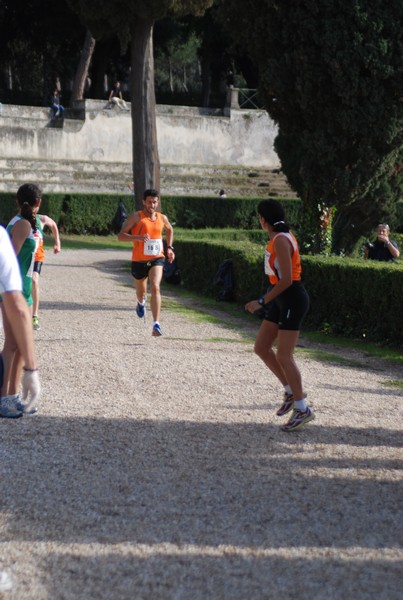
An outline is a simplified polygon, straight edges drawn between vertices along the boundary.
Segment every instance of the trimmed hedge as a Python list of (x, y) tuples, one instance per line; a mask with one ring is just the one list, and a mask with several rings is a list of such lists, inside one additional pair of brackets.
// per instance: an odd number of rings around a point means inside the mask
[[(169, 219), (175, 226), (194, 230), (201, 228), (226, 228), (259, 229), (259, 225), (256, 208), (260, 198), (227, 198), (191, 196), (163, 196), (161, 200), (163, 213), (168, 215)], [(129, 194), (114, 195), (96, 194), (44, 194), (40, 212), (51, 216), (57, 223), (62, 232), (80, 234), (89, 233), (103, 235), (113, 231), (113, 220), (119, 203), (121, 199), (130, 213), (133, 209), (133, 196)], [(0, 221), (4, 226), (16, 214), (15, 194), (0, 194)], [(298, 222), (301, 208), (301, 201), (297, 199), (279, 199), (286, 205), (287, 217), (290, 224)]]
[(320, 330), (343, 335), (345, 337), (364, 338), (403, 348), (403, 330), (401, 310), (401, 291), (403, 287), (403, 262), (389, 263), (341, 258), (303, 256), (304, 280), (310, 295), (312, 306), (307, 319), (307, 325)]
[[(224, 228), (259, 229), (259, 224), (257, 213), (257, 205), (263, 198), (228, 197), (224, 199), (216, 197), (190, 196), (162, 196), (162, 210), (176, 226), (190, 229), (213, 228)], [(287, 221), (291, 224), (297, 223), (300, 219), (300, 213), (302, 206), (301, 200), (292, 198), (293, 199), (276, 198), (284, 204), (287, 216)]]
[[(207, 196), (161, 196), (162, 210), (176, 227), (195, 230), (208, 228), (217, 229), (233, 228), (245, 230), (259, 229), (257, 206), (261, 198), (253, 197), (246, 198), (236, 197), (223, 198)], [(51, 216), (57, 222), (63, 233), (88, 233), (104, 235), (113, 231), (113, 221), (118, 204), (122, 199), (129, 213), (133, 210), (133, 196), (129, 194), (75, 194), (44, 194), (40, 211)], [(6, 225), (16, 212), (15, 193), (0, 193), (0, 223)], [(285, 207), (288, 224), (295, 226), (301, 221), (302, 201), (297, 198), (278, 198)], [(403, 233), (403, 201), (397, 202), (398, 224), (397, 231)], [(360, 253), (359, 243), (355, 252)]]
[[(50, 215), (57, 223), (61, 232), (75, 234), (84, 234), (89, 233), (93, 234), (104, 235), (112, 232), (114, 228), (113, 223), (115, 215), (119, 203), (122, 199), (128, 210), (133, 210), (133, 196), (129, 194), (116, 195), (94, 194), (55, 194), (43, 194), (40, 213)], [(5, 226), (17, 212), (15, 194), (7, 193), (0, 193), (0, 223)]]
[(119, 202), (122, 200), (128, 209), (131, 207), (129, 203), (133, 203), (133, 196), (129, 195), (118, 195), (70, 194), (65, 196), (63, 206), (58, 225), (61, 231), (66, 233), (85, 234), (87, 233), (92, 234), (105, 235), (113, 231), (114, 227), (113, 222)]
[[(401, 291), (403, 287), (403, 262), (392, 264), (336, 257), (302, 256), (303, 279), (311, 298), (311, 306), (305, 322), (306, 327), (357, 338), (365, 337), (368, 341), (376, 341), (403, 348), (403, 332), (401, 310)], [(251, 299), (259, 297), (267, 288), (267, 279), (263, 272), (263, 259), (264, 247), (247, 241), (203, 241), (179, 240), (175, 239), (175, 248), (184, 286), (212, 297), (216, 297), (218, 290), (214, 285), (214, 277), (221, 262), (230, 257), (233, 261), (235, 289), (234, 300), (242, 305)]]

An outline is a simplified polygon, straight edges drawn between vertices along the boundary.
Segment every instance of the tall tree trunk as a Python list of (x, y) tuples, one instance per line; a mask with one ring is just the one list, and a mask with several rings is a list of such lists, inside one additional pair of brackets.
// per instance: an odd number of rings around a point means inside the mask
[(92, 36), (91, 32), (87, 29), (83, 47), (81, 51), (79, 63), (74, 78), (70, 103), (72, 107), (75, 101), (83, 99), (84, 92), (92, 57), (95, 47), (95, 40)]
[(131, 92), (133, 160), (133, 178), (135, 189), (135, 204), (137, 209), (142, 208), (142, 196), (145, 189), (152, 188), (159, 190), (160, 182), (160, 169), (157, 138), (156, 115), (156, 106), (154, 76), (153, 44), (152, 40), (154, 21), (138, 18), (133, 26), (131, 38)]

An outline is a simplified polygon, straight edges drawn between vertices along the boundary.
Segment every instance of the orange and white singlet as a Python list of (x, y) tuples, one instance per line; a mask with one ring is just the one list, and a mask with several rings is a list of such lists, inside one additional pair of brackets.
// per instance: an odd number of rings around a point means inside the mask
[(36, 225), (37, 229), (33, 236), (37, 239), (37, 249), (35, 255), (35, 259), (34, 257), (35, 262), (44, 262), (45, 257), (44, 244), (44, 234), (41, 221), (38, 215), (36, 215)]
[(268, 242), (265, 253), (264, 265), (265, 269), (265, 274), (268, 275), (270, 283), (273, 285), (277, 284), (281, 277), (279, 266), (275, 252), (274, 243), (278, 236), (284, 236), (290, 241), (293, 251), (291, 258), (292, 266), (292, 281), (299, 281), (301, 278), (301, 264), (299, 250), (297, 240), (290, 231), (289, 233), (281, 232)]
[(157, 258), (164, 257), (162, 235), (165, 225), (162, 214), (157, 212), (155, 214), (155, 220), (150, 219), (141, 209), (138, 213), (140, 217), (139, 222), (134, 225), (130, 232), (133, 235), (138, 236), (148, 234), (150, 238), (148, 241), (134, 241), (132, 256), (132, 261), (136, 262), (141, 261), (145, 261), (146, 262)]

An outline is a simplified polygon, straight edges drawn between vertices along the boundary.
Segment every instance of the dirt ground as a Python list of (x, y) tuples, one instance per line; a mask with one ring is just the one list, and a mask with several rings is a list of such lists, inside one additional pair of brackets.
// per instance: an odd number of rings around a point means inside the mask
[(282, 389), (253, 352), (250, 327), (223, 314), (221, 322), (206, 322), (188, 311), (174, 309), (175, 288), (163, 287), (162, 338), (151, 337), (151, 318), (145, 324), (137, 318), (131, 276), (125, 266), (130, 259), (128, 250), (79, 250), (53, 255), (48, 251), (41, 277), (41, 328), (36, 337), (43, 391), (38, 415), (15, 420), (1, 419), (0, 567), (12, 577), (13, 589), (0, 595), (11, 600), (263, 600), (368, 600), (399, 600), (402, 593), (402, 391), (387, 382), (403, 377), (395, 368), (357, 356), (364, 368), (316, 361), (299, 352), (297, 358), (316, 420), (298, 432), (286, 434), (279, 427), (288, 418), (275, 416)]

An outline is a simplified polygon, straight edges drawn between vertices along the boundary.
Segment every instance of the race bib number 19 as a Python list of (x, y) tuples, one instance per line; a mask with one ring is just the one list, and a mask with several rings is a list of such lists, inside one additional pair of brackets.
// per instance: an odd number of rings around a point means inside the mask
[(145, 242), (144, 243), (144, 255), (151, 256), (156, 256), (162, 253), (163, 249), (163, 246), (162, 239), (151, 239)]

